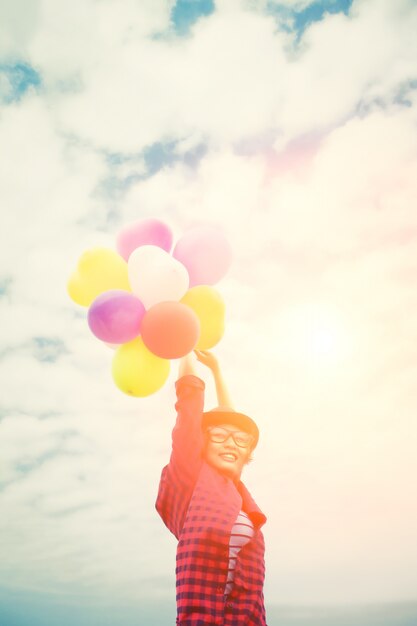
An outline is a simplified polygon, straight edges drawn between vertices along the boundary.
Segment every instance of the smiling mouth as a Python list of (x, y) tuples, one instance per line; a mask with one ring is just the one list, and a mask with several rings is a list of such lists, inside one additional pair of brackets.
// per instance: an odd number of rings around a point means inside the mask
[(235, 454), (231, 453), (225, 453), (220, 455), (220, 457), (224, 460), (228, 462), (234, 462), (237, 460), (237, 456)]

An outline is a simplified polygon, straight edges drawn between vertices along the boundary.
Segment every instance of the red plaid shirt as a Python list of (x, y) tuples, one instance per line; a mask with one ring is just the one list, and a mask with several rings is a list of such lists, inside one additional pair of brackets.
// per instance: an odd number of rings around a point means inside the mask
[[(266, 626), (263, 590), (265, 569), (264, 560), (264, 539), (260, 528), (267, 520), (241, 481), (236, 485), (204, 461), (202, 454), (204, 439), (201, 424), (204, 401), (204, 382), (195, 376), (187, 375), (179, 379), (176, 384), (177, 398), (177, 419), (172, 436), (172, 451), (169, 464), (163, 468), (156, 504), (156, 508), (166, 525), (178, 540), (176, 567), (177, 624), (183, 626)], [(255, 535), (239, 552), (236, 565), (233, 590), (228, 597), (224, 595), (228, 569), (230, 532), (241, 508), (249, 515), (255, 527)]]

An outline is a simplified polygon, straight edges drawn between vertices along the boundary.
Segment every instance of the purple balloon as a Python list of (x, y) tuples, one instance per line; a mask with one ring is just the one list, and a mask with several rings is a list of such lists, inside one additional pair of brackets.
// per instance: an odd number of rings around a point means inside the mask
[(167, 252), (171, 250), (173, 239), (172, 231), (166, 224), (156, 219), (150, 218), (133, 223), (125, 227), (118, 233), (116, 241), (117, 250), (122, 257), (127, 261), (134, 250), (140, 246), (149, 245), (157, 246), (163, 249)]
[(88, 323), (91, 330), (96, 337), (105, 342), (120, 344), (130, 341), (139, 335), (143, 316), (145, 313), (145, 308), (141, 301), (135, 296), (127, 291), (119, 290), (111, 290), (103, 293), (96, 298), (91, 305), (88, 312)]

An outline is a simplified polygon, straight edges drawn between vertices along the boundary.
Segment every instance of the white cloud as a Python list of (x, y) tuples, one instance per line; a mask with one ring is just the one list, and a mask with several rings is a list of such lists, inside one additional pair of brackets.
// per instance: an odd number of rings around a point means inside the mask
[[(275, 100), (277, 65), (283, 61), (280, 43), (274, 39), (272, 20), (259, 16), (244, 13), (240, 15), (220, 15), (197, 23), (189, 40), (131, 40), (112, 48), (107, 42), (99, 63), (89, 74), (86, 88), (65, 101), (62, 107), (57, 109), (64, 124), (73, 131), (89, 138), (94, 144), (128, 152), (137, 151), (160, 138), (185, 137), (195, 134), (199, 137), (211, 136), (214, 140), (237, 139), (243, 132), (250, 135), (272, 124), (271, 99)], [(257, 60), (260, 49), (265, 60), (260, 67)], [(248, 92), (248, 82), (254, 83)], [(121, 100), (120, 93), (127, 94)]]
[(2, 202), (5, 222), (2, 237), (9, 231), (18, 236), (18, 243), (10, 241), (2, 248), (2, 265), (5, 272), (11, 267), (15, 272), (19, 263), (24, 264), (31, 253), (42, 254), (42, 246), (47, 246), (49, 252), (55, 245), (60, 248), (69, 228), (74, 230), (81, 219), (86, 220), (94, 208), (93, 191), (106, 171), (102, 157), (81, 145), (74, 139), (66, 137), (55, 123), (48, 105), (36, 96), (31, 96), (21, 102), (4, 110), (0, 122), (0, 142), (8, 149), (1, 152), (0, 165), (2, 185)]
[(58, 82), (78, 81), (82, 84), (88, 73), (104, 60), (103, 55), (107, 50), (109, 55), (118, 47), (135, 40), (146, 38), (165, 30), (169, 27), (170, 14), (174, 0), (143, 0), (139, 3), (134, 0), (125, 0), (122, 11), (118, 2), (114, 0), (97, 1), (91, 0), (84, 2), (77, 0), (70, 5), (64, 2), (54, 2), (50, 0), (41, 0), (37, 2), (29, 2), (29, 8), (36, 16), (35, 23), (31, 22), (32, 29), (20, 15), (29, 15), (26, 10), (19, 13), (19, 19), (14, 19), (14, 7), (7, 7), (7, 21), (20, 32), (27, 34), (21, 41), (35, 67), (40, 70), (45, 83), (52, 87)]
[(386, 100), (389, 105), (397, 88), (404, 82), (415, 76), (416, 43), (412, 33), (416, 25), (417, 11), (403, 11), (404, 4), (364, 2), (354, 4), (355, 10), (352, 16), (337, 14), (310, 26), (304, 37), (297, 56), (297, 61), (288, 66), (282, 87), (285, 94), (285, 104), (279, 118), (284, 133), (281, 143), (292, 136), (319, 129), (325, 129), (353, 114), (359, 103)]
[(0, 56), (7, 61), (12, 62), (17, 59), (24, 58), (28, 52), (27, 44), (37, 29), (41, 9), (40, 0), (6, 0), (0, 4)]
[[(146, 35), (169, 26), (167, 7), (159, 12), (157, 21), (148, 23), (148, 14), (134, 13), (131, 4), (123, 14), (110, 2), (99, 10), (97, 5), (83, 3), (81, 41), (74, 42), (67, 24), (60, 32), (43, 22), (31, 51), (34, 63), (41, 67), (47, 85), (50, 75), (57, 81), (76, 77), (75, 92), (53, 97), (54, 110), (66, 129), (87, 139), (95, 145), (118, 151), (135, 152), (157, 140), (194, 135), (219, 143), (234, 141), (278, 128), (281, 133), (279, 146), (299, 134), (327, 128), (353, 113), (360, 102), (387, 98), (389, 103), (402, 83), (414, 77), (416, 11), (402, 9), (407, 5), (368, 2), (355, 4), (354, 17), (337, 14), (310, 26), (296, 55), (288, 52), (293, 37), (276, 32), (273, 17), (234, 6), (225, 12), (223, 5), (212, 15), (195, 23), (190, 38), (151, 39)], [(56, 16), (57, 5), (52, 4), (45, 14), (52, 23), (72, 23), (81, 18), (72, 8), (66, 22)], [(63, 56), (50, 55), (51, 48), (60, 50)]]

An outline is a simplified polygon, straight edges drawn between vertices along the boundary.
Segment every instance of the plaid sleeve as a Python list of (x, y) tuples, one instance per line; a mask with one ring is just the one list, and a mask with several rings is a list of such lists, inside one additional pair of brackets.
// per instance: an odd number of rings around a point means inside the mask
[(172, 451), (170, 459), (170, 466), (180, 482), (189, 483), (194, 483), (201, 465), (201, 458), (203, 446), (203, 435), (201, 427), (201, 423), (204, 406), (204, 394), (205, 384), (199, 377), (188, 375), (179, 379), (176, 383), (177, 401), (175, 406), (177, 413), (177, 419), (172, 434)]
[(169, 464), (163, 468), (159, 488), (156, 504), (156, 508), (166, 525), (177, 538), (182, 527), (194, 486), (202, 464), (203, 434), (201, 428), (201, 421), (204, 404), (204, 393), (205, 385), (203, 381), (194, 375), (187, 375), (180, 378), (176, 383), (177, 401), (175, 406), (177, 413), (176, 423), (172, 433), (172, 449)]

